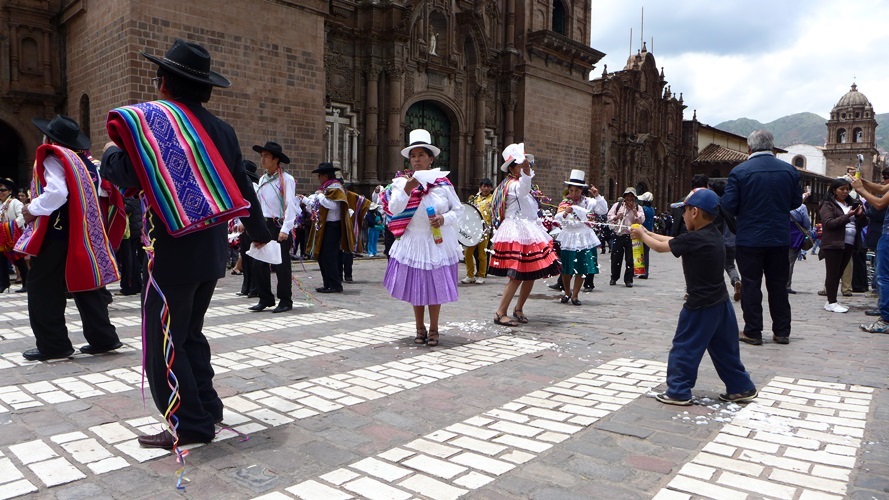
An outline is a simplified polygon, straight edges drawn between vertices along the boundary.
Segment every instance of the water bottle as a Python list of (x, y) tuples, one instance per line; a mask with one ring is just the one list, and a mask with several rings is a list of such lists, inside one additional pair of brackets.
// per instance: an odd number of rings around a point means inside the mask
[[(434, 241), (437, 244), (441, 244), (443, 241), (443, 239), (440, 227), (436, 227), (432, 226), (431, 228)], [(426, 207), (427, 216), (431, 219), (436, 216), (435, 208), (431, 206)]]
[[(632, 246), (632, 250), (634, 269), (634, 275), (645, 275), (646, 268), (644, 258), (644, 249), (642, 240), (634, 238), (631, 240)], [(641, 224), (632, 224), (631, 227), (635, 228), (639, 228)]]

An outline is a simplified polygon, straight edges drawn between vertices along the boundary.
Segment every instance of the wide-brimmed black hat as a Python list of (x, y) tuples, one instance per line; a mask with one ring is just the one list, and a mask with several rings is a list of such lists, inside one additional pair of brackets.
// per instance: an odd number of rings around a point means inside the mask
[(197, 82), (226, 88), (231, 86), (231, 82), (220, 74), (210, 70), (211, 64), (211, 57), (208, 51), (200, 45), (180, 39), (176, 39), (172, 46), (166, 53), (162, 59), (149, 54), (144, 51), (140, 52), (143, 56), (166, 70), (185, 78)]
[(82, 133), (79, 124), (73, 119), (67, 116), (61, 115), (57, 115), (50, 120), (36, 117), (32, 119), (32, 123), (48, 138), (68, 148), (78, 150), (86, 150), (91, 148), (91, 141), (86, 135)]
[(243, 160), (243, 164), (248, 177), (255, 183), (259, 181), (259, 177), (257, 173), (257, 166), (254, 161), (247, 160)]
[(15, 183), (15, 182), (8, 178), (0, 178), (0, 185), (7, 187), (14, 196), (17, 192), (17, 187)]
[(289, 164), (290, 160), (288, 156), (284, 154), (281, 145), (275, 142), (267, 141), (264, 146), (254, 145), (252, 148), (255, 152), (260, 153), (266, 151), (277, 157), (279, 159), (280, 163)]
[(317, 174), (326, 174), (333, 175), (335, 172), (341, 170), (338, 168), (333, 166), (333, 164), (328, 162), (323, 162), (318, 165), (318, 167), (310, 173)]

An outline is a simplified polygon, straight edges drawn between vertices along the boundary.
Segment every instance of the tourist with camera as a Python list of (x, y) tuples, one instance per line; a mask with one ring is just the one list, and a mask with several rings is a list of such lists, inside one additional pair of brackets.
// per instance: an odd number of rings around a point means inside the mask
[(823, 225), (821, 250), (819, 254), (825, 262), (826, 273), (825, 278), (825, 288), (828, 300), (823, 309), (831, 312), (844, 313), (848, 311), (847, 307), (837, 303), (837, 292), (841, 275), (848, 264), (857, 245), (861, 244), (860, 232), (867, 221), (860, 201), (850, 198), (851, 184), (847, 178), (840, 178), (833, 181), (819, 207), (819, 214)]

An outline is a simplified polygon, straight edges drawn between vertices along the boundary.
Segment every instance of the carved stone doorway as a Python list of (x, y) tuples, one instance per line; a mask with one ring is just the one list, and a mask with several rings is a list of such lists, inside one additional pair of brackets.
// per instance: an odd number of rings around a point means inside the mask
[(27, 188), (30, 176), (30, 167), (27, 163), (27, 152), (23, 143), (17, 131), (7, 123), (0, 121), (0, 158), (4, 158), (0, 165), (0, 177), (13, 179), (18, 186)]
[(433, 144), (441, 150), (440, 154), (435, 160), (433, 167), (437, 167), (451, 172), (448, 177), (454, 186), (459, 186), (458, 169), (451, 167), (451, 140), (452, 134), (451, 121), (441, 107), (433, 101), (425, 100), (412, 104), (406, 114), (405, 121), (404, 144), (408, 143), (410, 131), (419, 128), (425, 129), (430, 132)]

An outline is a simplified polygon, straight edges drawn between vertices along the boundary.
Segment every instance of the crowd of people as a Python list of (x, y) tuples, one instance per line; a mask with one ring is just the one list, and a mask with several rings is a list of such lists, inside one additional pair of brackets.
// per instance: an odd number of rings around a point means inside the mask
[[(30, 197), (20, 198), (11, 179), (0, 179), (0, 265), (14, 265), (23, 282), (36, 347), (23, 353), (28, 360), (44, 361), (73, 355), (64, 317), (66, 292), (72, 295), (82, 318), (86, 354), (101, 354), (123, 346), (108, 315), (108, 284), (121, 280), (121, 295), (141, 294), (146, 374), (153, 398), (170, 429), (138, 439), (143, 446), (169, 449), (214, 439), (216, 425), (223, 421), (223, 404), (213, 387), (210, 347), (201, 328), (217, 283), (232, 260), (243, 281), (239, 295), (259, 299), (249, 310), (282, 313), (293, 309), (292, 260), (316, 259), (323, 281), (316, 293), (340, 293), (351, 279), (354, 254), (376, 255), (381, 234), (388, 262), (381, 283), (392, 297), (410, 304), (416, 327), (415, 343), (438, 346), (442, 306), (458, 300), (460, 285), (483, 285), (488, 275), (507, 278), (492, 322), (510, 328), (531, 322), (523, 310), (537, 279), (558, 277), (559, 303), (581, 306), (580, 290), (594, 290), (602, 254), (610, 247), (609, 286), (633, 287), (635, 278), (650, 278), (649, 251), (668, 252), (682, 259), (687, 291), (669, 357), (667, 390), (656, 397), (665, 404), (688, 405), (704, 350), (708, 351), (726, 388), (724, 401), (743, 402), (756, 398), (756, 388), (741, 362), (739, 343), (763, 344), (762, 280), (766, 280), (773, 342), (789, 344), (791, 329), (790, 295), (794, 263), (820, 239), (819, 257), (825, 261), (825, 309), (839, 314), (849, 310), (836, 300), (840, 281), (855, 287), (855, 278), (843, 276), (865, 243), (877, 250), (875, 287), (881, 291), (874, 323), (861, 328), (874, 333), (889, 333), (889, 237), (878, 236), (889, 197), (889, 170), (880, 185), (854, 177), (836, 179), (819, 207), (820, 237), (814, 237), (797, 169), (775, 158), (772, 134), (756, 130), (748, 139), (749, 159), (732, 170), (728, 180), (712, 183), (704, 176), (694, 177), (689, 195), (656, 217), (651, 193), (627, 187), (611, 207), (581, 169), (570, 169), (559, 204), (550, 206), (533, 182), (535, 159), (521, 143), (503, 149), (502, 182), (485, 179), (464, 205), (444, 171), (434, 165), (441, 152), (426, 129), (414, 129), (401, 153), (411, 166), (368, 198), (350, 190), (332, 163), (320, 163), (313, 172), (318, 182), (311, 194), (298, 195), (295, 179), (283, 169), (291, 160), (280, 144), (271, 140), (253, 147), (260, 165), (243, 158), (235, 130), (204, 107), (215, 88), (231, 86), (226, 78), (212, 70), (211, 55), (202, 46), (178, 39), (163, 56), (141, 53), (155, 65), (158, 100), (120, 107), (108, 112), (109, 138), (100, 161), (89, 156), (90, 142), (73, 118), (33, 119), (45, 139), (37, 151)], [(462, 245), (464, 215), (477, 213), (478, 234)], [(743, 312), (744, 330), (739, 329), (724, 276)], [(0, 273), (0, 289), (9, 289), (9, 273)], [(465, 276), (459, 280), (461, 258), (465, 263)]]

